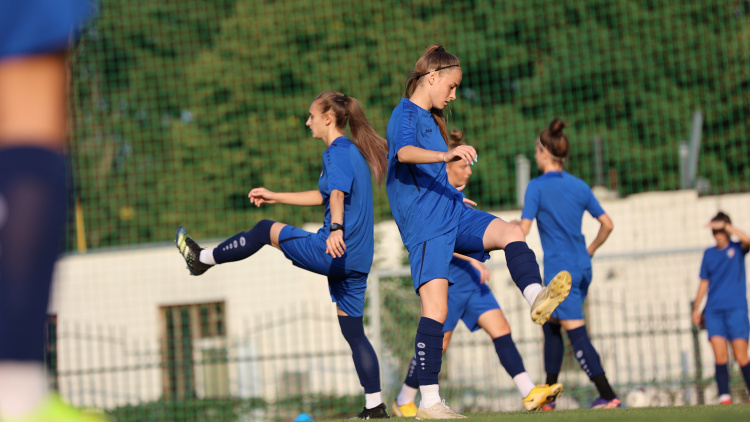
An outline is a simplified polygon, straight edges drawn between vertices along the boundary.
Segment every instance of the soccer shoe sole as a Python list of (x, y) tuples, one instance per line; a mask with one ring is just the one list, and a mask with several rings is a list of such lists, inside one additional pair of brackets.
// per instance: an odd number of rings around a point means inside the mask
[(562, 301), (563, 302), (570, 292), (572, 281), (572, 277), (568, 271), (561, 271), (551, 281), (539, 294), (534, 303), (531, 310), (531, 317), (534, 323), (542, 325), (548, 321), (552, 313)]
[(556, 400), (562, 393), (564, 388), (562, 384), (554, 384), (548, 387), (546, 391), (542, 394), (538, 394), (532, 399), (528, 401), (524, 400), (524, 407), (529, 411), (534, 411), (539, 410), (545, 405)]

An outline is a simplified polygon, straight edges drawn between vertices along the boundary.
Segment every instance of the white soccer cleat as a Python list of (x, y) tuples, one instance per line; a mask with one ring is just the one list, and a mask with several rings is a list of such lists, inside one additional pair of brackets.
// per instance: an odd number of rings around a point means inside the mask
[(420, 406), (417, 410), (416, 419), (421, 420), (452, 419), (460, 419), (467, 418), (466, 416), (459, 414), (453, 411), (446, 405), (444, 400), (428, 408), (424, 408)]
[(551, 280), (549, 284), (540, 291), (531, 307), (531, 319), (537, 324), (542, 325), (548, 321), (552, 313), (557, 307), (568, 295), (570, 291), (572, 283), (572, 277), (568, 271), (561, 271)]

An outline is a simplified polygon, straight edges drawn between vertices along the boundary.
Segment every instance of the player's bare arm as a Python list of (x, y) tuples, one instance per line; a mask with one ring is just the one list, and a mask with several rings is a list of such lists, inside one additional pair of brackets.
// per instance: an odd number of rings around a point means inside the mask
[(248, 198), (257, 208), (262, 204), (284, 204), (302, 206), (312, 206), (323, 205), (323, 200), (322, 196), (318, 190), (305, 191), (299, 192), (274, 192), (262, 187), (252, 189), (248, 194)]
[(613, 230), (614, 225), (611, 219), (607, 214), (603, 214), (597, 219), (600, 223), (600, 227), (596, 237), (595, 237), (591, 243), (587, 248), (589, 254), (592, 258), (596, 251), (607, 239)]
[[(344, 227), (344, 201), (345, 193), (339, 190), (332, 190), (330, 196), (329, 201), (331, 217), (331, 225), (338, 224), (336, 225)], [(330, 231), (329, 236), (326, 241), (326, 253), (330, 255), (334, 258), (342, 257), (347, 247), (346, 246), (344, 240), (344, 229)]]

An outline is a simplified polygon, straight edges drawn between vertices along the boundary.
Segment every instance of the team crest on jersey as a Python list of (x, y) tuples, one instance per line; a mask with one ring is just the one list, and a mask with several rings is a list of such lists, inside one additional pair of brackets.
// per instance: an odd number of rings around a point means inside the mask
[(729, 248), (727, 251), (727, 256), (730, 260), (731, 259), (735, 256), (735, 250), (733, 248)]

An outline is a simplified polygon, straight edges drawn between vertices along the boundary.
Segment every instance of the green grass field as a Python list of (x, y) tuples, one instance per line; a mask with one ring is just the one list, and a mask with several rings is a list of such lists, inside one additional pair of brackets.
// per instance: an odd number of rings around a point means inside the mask
[[(750, 404), (735, 404), (733, 405), (716, 405), (694, 406), (638, 408), (627, 408), (607, 410), (592, 410), (588, 409), (568, 410), (562, 410), (551, 412), (518, 412), (467, 414), (467, 421), (502, 422), (616, 422), (627, 421), (650, 422), (697, 422), (710, 421), (721, 422), (750, 421)], [(399, 420), (405, 420), (413, 418), (391, 418)]]

